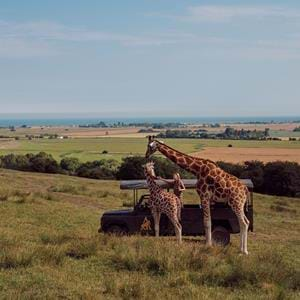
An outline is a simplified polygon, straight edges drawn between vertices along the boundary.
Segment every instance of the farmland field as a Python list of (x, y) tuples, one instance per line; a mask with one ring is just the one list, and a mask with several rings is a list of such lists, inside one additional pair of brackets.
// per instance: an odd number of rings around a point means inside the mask
[[(26, 173), (14, 171), (0, 170), (1, 185), (0, 190), (0, 299), (43, 299), (66, 298), (97, 299), (222, 299), (299, 299), (300, 275), (300, 249), (299, 245), (300, 219), (300, 199), (254, 195), (254, 232), (249, 234), (249, 256), (240, 256), (238, 252), (238, 236), (233, 236), (231, 245), (225, 248), (214, 247), (210, 250), (204, 246), (204, 238), (185, 238), (183, 244), (179, 246), (173, 237), (157, 238), (136, 236), (120, 238), (97, 233), (100, 215), (106, 210), (127, 207), (131, 200), (131, 193), (119, 191), (117, 181), (103, 181), (83, 179), (67, 176)], [(185, 194), (185, 202), (199, 202), (196, 196), (190, 191)]]
[[(113, 158), (119, 160), (128, 155), (144, 155), (147, 143), (146, 138), (114, 137), (100, 137), (98, 138), (80, 138), (58, 139), (34, 139), (32, 140), (22, 139), (18, 141), (11, 139), (0, 139), (0, 155), (11, 153), (22, 154), (44, 151), (53, 155), (55, 159), (59, 160), (65, 157), (77, 157), (82, 161), (97, 160), (103, 158)], [(181, 139), (165, 139), (164, 141), (169, 145), (183, 152), (201, 156), (203, 154), (205, 158), (217, 159), (222, 159), (224, 151), (226, 161), (236, 161), (237, 155), (248, 153), (244, 160), (259, 159), (266, 161), (264, 152), (268, 152), (267, 160), (290, 160), (300, 162), (300, 141), (265, 141), (233, 140), (217, 140)], [(230, 143), (233, 147), (231, 153), (228, 147)], [(214, 151), (215, 147), (217, 152), (218, 157), (214, 156)], [(103, 151), (107, 151), (107, 154), (102, 154)], [(275, 149), (275, 155), (271, 149)], [(259, 150), (264, 148), (269, 150)]]

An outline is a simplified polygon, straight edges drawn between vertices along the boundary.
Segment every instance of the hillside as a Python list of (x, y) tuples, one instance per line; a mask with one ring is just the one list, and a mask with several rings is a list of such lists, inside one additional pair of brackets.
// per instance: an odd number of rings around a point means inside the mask
[[(300, 199), (271, 197), (256, 194), (254, 198), (255, 211), (254, 232), (249, 234), (249, 257), (241, 256), (238, 252), (238, 236), (232, 237), (232, 245), (224, 249), (217, 247), (208, 250), (204, 245), (204, 238), (194, 239), (185, 239), (182, 245), (178, 246), (174, 238), (126, 237), (122, 238), (102, 235), (97, 233), (100, 215), (107, 209), (119, 208), (131, 202), (131, 193), (120, 191), (116, 181), (104, 181), (83, 179), (69, 176), (26, 173), (0, 169), (0, 298), (21, 299), (41, 298), (46, 299), (61, 297), (69, 298), (98, 299), (132, 298), (143, 299), (199, 298), (204, 299), (295, 299), (300, 296)], [(192, 192), (186, 192), (185, 201), (194, 202), (199, 201)]]

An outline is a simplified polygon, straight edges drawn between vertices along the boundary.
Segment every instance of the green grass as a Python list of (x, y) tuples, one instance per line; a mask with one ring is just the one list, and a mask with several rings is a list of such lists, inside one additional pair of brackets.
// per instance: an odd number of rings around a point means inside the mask
[[(35, 174), (4, 170), (0, 170), (1, 185), (0, 190), (0, 299), (53, 299), (57, 298), (104, 299), (276, 299), (295, 299), (299, 298), (300, 260), (299, 234), (300, 230), (300, 199), (265, 196), (256, 194), (254, 198), (255, 212), (255, 232), (249, 234), (249, 256), (240, 256), (238, 252), (238, 236), (233, 236), (231, 246), (224, 248), (214, 247), (210, 249), (205, 247), (203, 238), (185, 238), (182, 245), (177, 245), (175, 237), (159, 238), (136, 236), (120, 238), (97, 233), (100, 215), (106, 210), (127, 207), (131, 200), (131, 193), (120, 191), (117, 181), (100, 181), (57, 175)], [(198, 202), (198, 198), (191, 190), (185, 193), (185, 202)]]
[[(46, 139), (34, 140), (27, 140), (13, 141), (9, 143), (0, 139), (0, 155), (11, 153), (21, 154), (32, 153), (36, 153), (42, 151), (52, 154), (56, 160), (60, 160), (66, 157), (76, 157), (83, 161), (97, 160), (103, 158), (113, 158), (120, 161), (123, 157), (130, 155), (144, 155), (147, 144), (147, 140), (143, 138), (75, 138), (77, 139), (57, 140), (50, 140)], [(172, 147), (186, 153), (198, 152), (205, 147), (226, 147), (231, 144), (235, 147), (251, 147), (258, 148), (262, 147), (271, 148), (300, 148), (300, 141), (242, 141), (220, 140), (207, 140), (185, 139), (165, 139), (165, 142)], [(108, 151), (108, 154), (101, 154), (104, 150)]]
[(297, 132), (284, 130), (271, 130), (270, 133), (271, 136), (274, 137), (290, 137), (299, 138), (300, 136), (300, 131)]

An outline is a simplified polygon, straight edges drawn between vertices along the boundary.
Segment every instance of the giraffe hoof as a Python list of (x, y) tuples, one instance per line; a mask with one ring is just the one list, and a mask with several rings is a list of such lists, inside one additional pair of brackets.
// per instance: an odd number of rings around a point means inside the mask
[(249, 255), (249, 252), (247, 251), (241, 251), (240, 255)]

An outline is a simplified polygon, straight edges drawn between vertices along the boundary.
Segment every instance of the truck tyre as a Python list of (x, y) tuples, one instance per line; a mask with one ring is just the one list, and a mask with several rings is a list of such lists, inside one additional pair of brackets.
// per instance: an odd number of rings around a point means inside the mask
[(229, 231), (225, 228), (221, 226), (218, 226), (214, 228), (212, 232), (212, 239), (213, 243), (218, 245), (225, 246), (229, 244), (230, 242), (230, 235)]
[(106, 229), (106, 233), (114, 235), (123, 236), (121, 235), (126, 235), (127, 233), (127, 231), (125, 227), (124, 226), (116, 225), (111, 225)]

